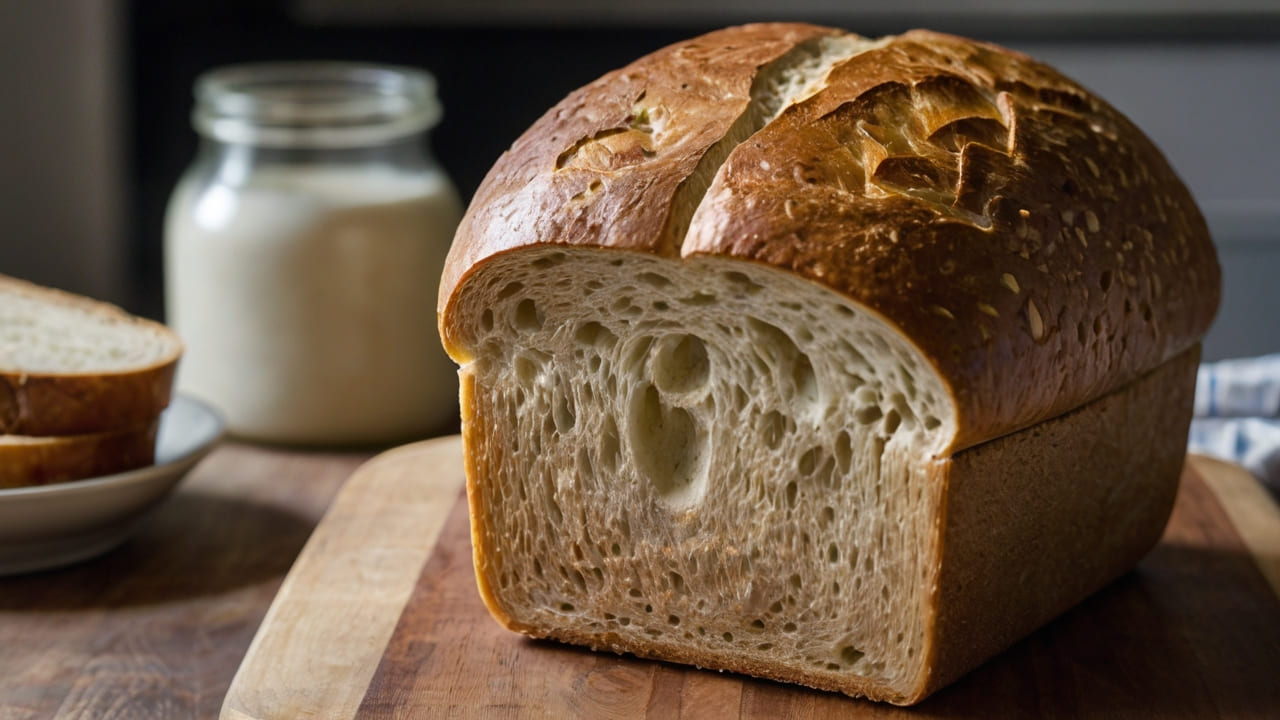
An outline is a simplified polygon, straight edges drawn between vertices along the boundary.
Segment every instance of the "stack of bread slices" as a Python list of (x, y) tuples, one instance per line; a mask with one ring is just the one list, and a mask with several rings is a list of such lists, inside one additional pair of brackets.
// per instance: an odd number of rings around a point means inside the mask
[(176, 366), (183, 349), (180, 340), (166, 326), (133, 316), (112, 305), (0, 275), (0, 489), (63, 482), (125, 471), (153, 463), (160, 415), (169, 403)]

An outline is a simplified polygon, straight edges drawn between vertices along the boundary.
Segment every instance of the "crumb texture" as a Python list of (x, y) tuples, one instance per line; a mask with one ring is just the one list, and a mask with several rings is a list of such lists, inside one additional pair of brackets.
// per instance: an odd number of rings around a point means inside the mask
[[(481, 319), (466, 344), (477, 348), (476, 359), (463, 370), (474, 380), (475, 417), (484, 425), (466, 431), (476, 458), (484, 561), (483, 577), (516, 623), (553, 636), (562, 627), (601, 646), (670, 648), (722, 666), (743, 658), (791, 666), (816, 675), (865, 676), (885, 685), (909, 686), (918, 670), (932, 560), (929, 540), (936, 493), (928, 480), (932, 454), (946, 442), (954, 409), (913, 346), (878, 319), (814, 284), (774, 270), (708, 258), (678, 263), (635, 253), (546, 248), (496, 260), (469, 288), (463, 311)], [(786, 287), (786, 302), (760, 303), (765, 287)]]
[(0, 371), (17, 371), (34, 374), (109, 372), (139, 368), (171, 359), (177, 349), (177, 342), (150, 324), (137, 321), (112, 306), (41, 289), (22, 283), (0, 283)]

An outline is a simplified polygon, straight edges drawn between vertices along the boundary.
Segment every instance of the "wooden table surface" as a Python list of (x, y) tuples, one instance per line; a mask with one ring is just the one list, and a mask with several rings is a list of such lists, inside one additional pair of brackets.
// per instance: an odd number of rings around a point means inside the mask
[(216, 718), (233, 677), (283, 579), (344, 481), (371, 453), (316, 453), (225, 443), (196, 468), (126, 544), (104, 556), (67, 568), (0, 580), (0, 720), (59, 718)]
[(205, 459), (122, 546), (99, 558), (62, 569), (0, 579), (0, 720), (44, 720), (48, 718), (216, 718), (229, 684), (281, 582), (344, 480), (373, 453), (326, 453), (273, 449), (227, 442)]

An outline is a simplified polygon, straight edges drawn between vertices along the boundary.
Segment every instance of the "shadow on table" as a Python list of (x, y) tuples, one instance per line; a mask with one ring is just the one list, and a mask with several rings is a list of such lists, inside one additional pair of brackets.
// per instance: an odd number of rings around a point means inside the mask
[[(516, 658), (512, 673), (555, 665), (575, 668), (573, 687), (593, 687), (591, 694), (576, 693), (572, 703), (626, 704), (631, 699), (668, 699), (671, 720), (695, 717), (684, 702), (692, 675), (699, 672), (700, 692), (726, 698), (708, 686), (741, 683), (738, 711), (726, 717), (807, 720), (851, 717), (907, 720), (1017, 718), (1065, 719), (1099, 718), (1198, 720), (1207, 717), (1274, 718), (1280, 705), (1280, 683), (1275, 682), (1280, 662), (1280, 603), (1251, 568), (1252, 559), (1245, 553), (1183, 546), (1164, 546), (1155, 551), (1141, 566), (915, 707), (902, 708), (770, 681), (693, 670), (678, 665), (596, 653), (547, 641), (531, 641), (494, 629), (491, 642), (505, 644)], [(600, 697), (601, 688), (613, 688), (617, 697)], [(604, 672), (609, 682), (590, 682)], [(476, 697), (454, 690), (459, 698)], [(1208, 565), (1218, 570), (1199, 574)]]
[(551, 717), (776, 718), (811, 720), (830, 718), (1122, 718), (1129, 719), (1274, 718), (1280, 705), (1280, 601), (1238, 541), (1205, 538), (1211, 526), (1182, 527), (1177, 537), (1162, 542), (1130, 572), (916, 707), (900, 708), (774, 682), (527, 639), (502, 629), (489, 615), (475, 590), (465, 511), (456, 507), (385, 652), (361, 708), (367, 714), (505, 716), (517, 709)]
[(315, 526), (311, 521), (274, 506), (193, 490), (174, 494), (152, 513), (125, 543), (102, 556), (59, 569), (0, 579), (0, 611), (108, 608), (149, 605), (220, 594), (284, 577)]

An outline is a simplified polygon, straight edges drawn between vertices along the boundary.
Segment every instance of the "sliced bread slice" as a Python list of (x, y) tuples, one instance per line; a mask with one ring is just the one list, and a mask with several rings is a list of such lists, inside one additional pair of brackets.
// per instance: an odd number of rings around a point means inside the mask
[(0, 489), (6, 489), (51, 484), (122, 472), (153, 463), (158, 422), (152, 423), (122, 431), (82, 435), (37, 437), (18, 435), (0, 435)]
[(0, 433), (30, 436), (80, 435), (120, 431), (151, 424), (169, 403), (176, 365), (184, 347), (178, 337), (164, 325), (133, 316), (112, 305), (0, 275)]

